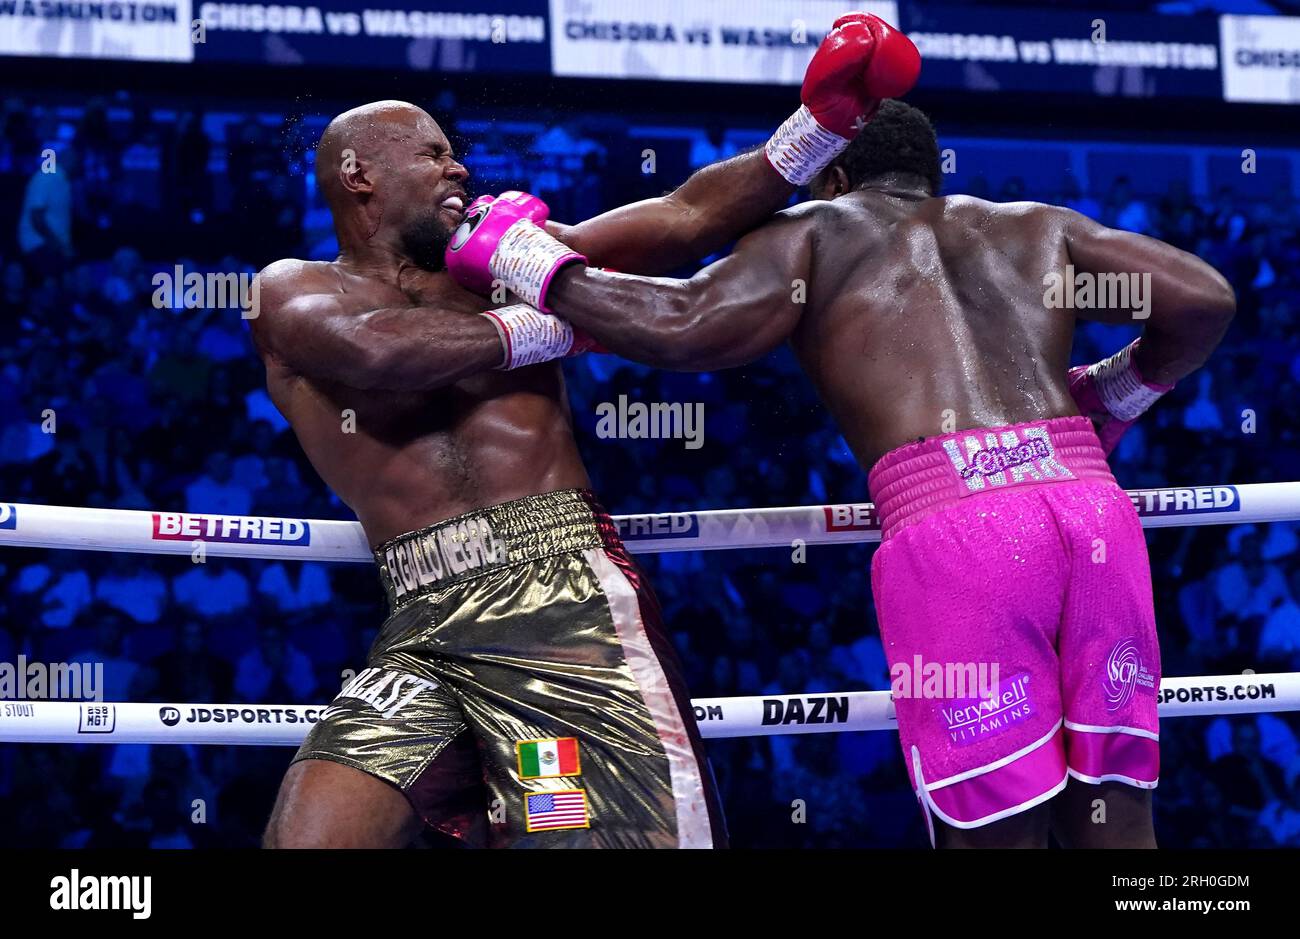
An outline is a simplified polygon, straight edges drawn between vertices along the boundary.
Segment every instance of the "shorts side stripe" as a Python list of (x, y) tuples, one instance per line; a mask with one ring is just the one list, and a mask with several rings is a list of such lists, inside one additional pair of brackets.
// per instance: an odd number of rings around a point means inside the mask
[(1145, 729), (1120, 725), (1104, 726), (1081, 724), (1066, 719), (1063, 724), (1067, 730), (1092, 733), (1114, 734), (1119, 733), (1141, 737), (1155, 741), (1159, 741), (1159, 734)]
[(927, 791), (932, 791), (956, 784), (997, 770), (1018, 760), (1052, 741), (1063, 726), (1063, 722), (1058, 720), (1051, 730), (1038, 740), (1008, 755), (990, 763), (927, 784)]
[(656, 732), (668, 761), (677, 825), (678, 845), (682, 848), (712, 848), (713, 841), (707, 800), (699, 766), (682, 716), (661, 665), (651, 645), (642, 621), (638, 596), (625, 575), (601, 549), (590, 549), (582, 553), (605, 593), (612, 618), (633, 677), (654, 721)]

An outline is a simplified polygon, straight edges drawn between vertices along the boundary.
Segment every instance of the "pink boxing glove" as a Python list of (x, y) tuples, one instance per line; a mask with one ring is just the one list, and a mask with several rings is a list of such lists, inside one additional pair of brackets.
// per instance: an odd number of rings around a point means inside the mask
[(587, 259), (546, 233), (541, 226), (550, 214), (544, 201), (527, 193), (509, 190), (496, 197), (482, 196), (474, 200), (466, 211), (465, 218), (454, 234), (445, 252), (447, 271), (460, 285), (481, 294), (488, 294), (497, 281), (525, 302), (544, 312), (549, 312), (544, 304), (546, 290), (555, 273), (566, 264)]
[(1161, 397), (1175, 386), (1144, 381), (1133, 358), (1139, 343), (1139, 338), (1110, 357), (1092, 365), (1075, 367), (1068, 372), (1068, 388), (1082, 415), (1092, 419), (1105, 454), (1109, 455), (1125, 432)]

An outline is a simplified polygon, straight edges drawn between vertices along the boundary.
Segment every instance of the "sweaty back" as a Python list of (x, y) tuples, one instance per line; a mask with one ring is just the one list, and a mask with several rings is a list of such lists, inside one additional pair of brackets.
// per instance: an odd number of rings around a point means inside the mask
[(1035, 203), (996, 204), (968, 197), (918, 198), (866, 189), (840, 197), (816, 213), (815, 258), (809, 304), (791, 344), (865, 470), (886, 451), (916, 439), (976, 426), (993, 426), (1078, 414), (1065, 386), (1075, 318), (1071, 310), (1049, 309), (1044, 302), (1044, 275), (1063, 271), (1068, 259), (1061, 210)]

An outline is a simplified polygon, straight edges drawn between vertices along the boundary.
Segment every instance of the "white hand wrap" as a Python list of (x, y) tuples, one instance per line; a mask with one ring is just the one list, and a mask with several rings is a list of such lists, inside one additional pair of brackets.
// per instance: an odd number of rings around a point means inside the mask
[(1089, 367), (1088, 372), (1098, 396), (1109, 413), (1120, 421), (1134, 421), (1173, 387), (1149, 383), (1144, 381), (1133, 360), (1133, 354), (1138, 344), (1136, 340), (1115, 354)]
[(566, 357), (574, 346), (573, 329), (567, 321), (553, 315), (541, 312), (530, 305), (521, 303), (489, 311), (483, 313), (495, 326), (501, 339), (504, 351), (504, 362), (497, 368), (508, 370)]
[(510, 227), (498, 242), (489, 263), (490, 272), (510, 291), (530, 305), (544, 311), (545, 292), (556, 271), (571, 260), (586, 261), (584, 256), (572, 250), (530, 221), (521, 220)]
[(827, 166), (849, 145), (850, 141), (822, 127), (806, 106), (801, 106), (771, 137), (764, 148), (770, 164), (790, 183), (797, 186), (805, 185)]

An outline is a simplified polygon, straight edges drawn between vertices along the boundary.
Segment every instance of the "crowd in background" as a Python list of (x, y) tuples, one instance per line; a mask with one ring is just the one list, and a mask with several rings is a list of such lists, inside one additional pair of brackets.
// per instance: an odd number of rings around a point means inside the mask
[[(0, 497), (9, 502), (308, 518), (351, 518), (316, 476), (264, 391), (262, 372), (237, 309), (160, 309), (151, 301), (153, 273), (174, 269), (250, 272), (280, 256), (331, 258), (332, 232), (310, 182), (312, 131), (303, 121), (156, 112), (142, 102), (89, 102), (72, 117), (12, 99), (0, 111), (0, 299), (9, 332), (0, 352)], [(0, 556), (0, 662), (104, 662), (106, 700), (319, 703), (335, 694), (345, 669), (358, 667), (382, 617), (382, 592), (367, 566), (6, 549)], [(1230, 187), (1199, 197), (1177, 178), (1160, 191), (1140, 192), (1120, 177), (1089, 193), (1067, 178), (1056, 191), (1031, 191), (1013, 175), (970, 185), (996, 199), (1028, 198), (1067, 204), (1106, 223), (1159, 236), (1212, 262), (1237, 288), (1240, 312), (1220, 352), (1128, 433), (1112, 460), (1125, 487), (1300, 480), (1297, 408), (1300, 218), (1291, 192), (1247, 200)], [(706, 376), (657, 372), (605, 355), (565, 363), (580, 447), (603, 499), (615, 513), (867, 501), (865, 477), (785, 349), (751, 366)], [(697, 696), (888, 689), (888, 673), (871, 607), (868, 546), (643, 555)], [(0, 746), (0, 842), (21, 845), (254, 845), (292, 750), (265, 747)], [(1149, 533), (1165, 675), (1203, 675), (1300, 670), (1300, 569), (1296, 525), (1181, 528)], [(926, 838), (892, 733), (856, 732), (709, 742), (736, 846), (922, 846)], [(1287, 714), (1164, 721), (1156, 833), (1169, 846), (1300, 845), (1300, 723)], [(663, 153), (656, 181), (642, 178), (642, 143), (616, 131), (589, 133), (573, 122), (514, 130), (466, 121), (457, 137), (479, 193), (523, 185), (551, 200), (555, 217), (572, 221), (657, 190), (737, 148), (723, 126), (696, 127)], [(631, 400), (703, 403), (705, 445), (688, 450), (681, 440), (604, 440), (595, 433), (598, 403)], [(1133, 331), (1091, 325), (1080, 330), (1074, 361), (1094, 361), (1125, 344)]]

